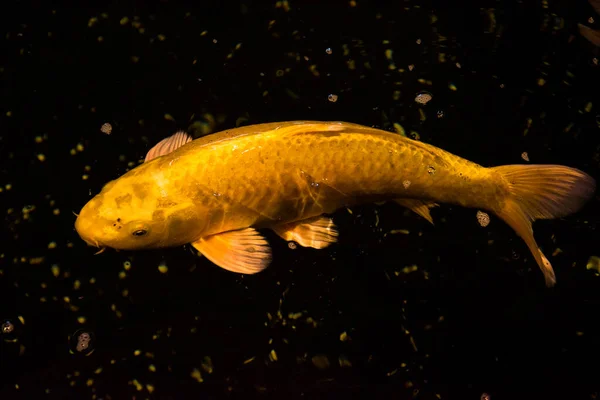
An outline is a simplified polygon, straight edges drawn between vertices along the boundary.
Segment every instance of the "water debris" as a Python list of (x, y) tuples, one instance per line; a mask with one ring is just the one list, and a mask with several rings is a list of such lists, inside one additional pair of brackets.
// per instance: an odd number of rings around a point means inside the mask
[(403, 186), (406, 190), (407, 189), (410, 187), (411, 183), (411, 181), (409, 180), (404, 180), (403, 182)]
[(482, 211), (478, 210), (476, 216), (478, 222), (482, 227), (486, 227), (488, 226), (490, 222), (490, 218), (488, 214)]
[(397, 133), (401, 135), (406, 137), (405, 129), (398, 123), (396, 121), (393, 125)]
[(325, 355), (316, 355), (311, 358), (313, 365), (319, 369), (325, 369), (329, 368), (330, 364), (328, 357)]
[(78, 330), (71, 336), (69, 341), (71, 354), (80, 354), (85, 356), (89, 356), (94, 352), (95, 348), (95, 337), (94, 333), (89, 331), (83, 330)]
[(430, 101), (432, 100), (432, 94), (426, 91), (422, 91), (418, 93), (417, 94), (414, 100), (418, 103), (421, 104), (425, 105), (426, 104)]
[(191, 373), (190, 376), (199, 383), (201, 383), (205, 380), (203, 380), (201, 372), (196, 368), (194, 368)]
[(337, 102), (338, 98), (338, 95), (334, 94), (329, 94), (328, 96), (328, 100), (333, 103)]
[(521, 155), (521, 158), (526, 161), (529, 162), (530, 160), (528, 156), (528, 153), (527, 152), (523, 152)]
[(586, 269), (590, 270), (590, 269), (594, 270), (598, 273), (600, 273), (600, 257), (596, 256), (590, 256), (590, 257), (587, 262), (586, 267)]
[(101, 126), (100, 130), (101, 132), (106, 134), (109, 135), (112, 133), (112, 125), (109, 123), (105, 123)]
[(328, 48), (325, 50), (326, 54), (331, 55), (332, 53), (332, 49), (330, 48)]

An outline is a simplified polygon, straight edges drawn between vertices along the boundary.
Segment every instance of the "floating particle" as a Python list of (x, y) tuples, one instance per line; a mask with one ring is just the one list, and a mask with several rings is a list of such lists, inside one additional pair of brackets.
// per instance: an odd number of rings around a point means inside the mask
[(46, 158), (45, 155), (40, 153), (40, 154), (37, 155), (37, 157), (40, 162), (44, 162)]
[(168, 272), (168, 267), (163, 261), (158, 267), (158, 271), (163, 274), (169, 273)]
[(545, 79), (541, 78), (539, 78), (537, 82), (538, 86), (544, 86), (546, 82)]
[(337, 102), (338, 98), (338, 95), (334, 94), (329, 94), (328, 96), (328, 100), (333, 103)]
[(346, 333), (345, 331), (340, 334), (340, 341), (344, 342), (348, 340), (348, 338), (347, 331)]
[(278, 359), (277, 355), (274, 349), (272, 350), (271, 351), (269, 355), (269, 359), (272, 361), (277, 361)]
[(444, 116), (444, 112), (440, 110), (441, 111), (437, 111), (437, 118), (443, 118)]
[(403, 136), (406, 136), (405, 129), (398, 123), (394, 123), (393, 126), (397, 133)]
[(410, 187), (411, 183), (411, 181), (409, 180), (404, 180), (403, 182), (403, 186), (406, 190), (407, 189)]
[(311, 360), (314, 366), (318, 368), (319, 369), (325, 369), (329, 367), (330, 363), (328, 357), (325, 355), (314, 355)]
[(484, 393), (480, 396), (480, 400), (491, 400), (491, 396), (489, 394), (485, 393)]
[(326, 54), (331, 55), (332, 53), (332, 49), (330, 48), (328, 48), (325, 50)]
[(288, 242), (288, 245), (289, 249), (294, 250), (297, 248), (297, 247), (296, 243), (292, 242)]
[(530, 161), (528, 155), (528, 153), (527, 152), (524, 152), (521, 154), (521, 158), (524, 160), (528, 162)]
[(194, 368), (191, 373), (190, 376), (195, 380), (200, 383), (204, 382), (203, 381), (202, 375), (200, 371), (196, 368)]
[(449, 86), (448, 86), (451, 91), (457, 91), (457, 88), (453, 83), (449, 83)]
[(84, 330), (78, 330), (70, 337), (69, 341), (69, 345), (71, 354), (78, 354), (86, 356), (90, 355), (94, 352), (95, 348), (95, 336), (93, 332)]
[(418, 103), (421, 104), (425, 105), (426, 104), (430, 101), (432, 100), (432, 94), (428, 92), (424, 91), (418, 92), (414, 100)]
[(408, 66), (409, 71), (412, 71), (414, 69), (414, 65), (412, 64)]
[(24, 322), (20, 320), (9, 320), (7, 319), (2, 321), (0, 325), (0, 336), (3, 341), (13, 343), (18, 341), (18, 332), (21, 324)]
[(110, 135), (112, 132), (112, 125), (109, 123), (105, 123), (101, 126), (100, 131), (108, 135)]
[(490, 218), (488, 214), (484, 212), (478, 210), (476, 216), (477, 220), (482, 227), (484, 227), (488, 226), (490, 222)]
[(5, 320), (0, 326), (0, 332), (3, 334), (8, 334), (12, 333), (15, 329), (15, 328), (14, 324), (10, 321), (9, 320)]
[(428, 174), (432, 175), (435, 174), (436, 170), (434, 166), (429, 165), (427, 168), (427, 170)]
[(596, 272), (600, 273), (600, 257), (596, 256), (591, 256), (588, 260), (586, 265), (586, 269), (590, 270), (591, 269), (595, 270)]
[(455, 65), (456, 65), (456, 67), (460, 69), (461, 68), (461, 64), (457, 62)]
[(124, 268), (126, 271), (130, 270), (131, 266), (131, 262), (129, 261), (125, 261), (123, 264)]
[(422, 43), (421, 39), (417, 39), (416, 42), (416, 44), (420, 45)]

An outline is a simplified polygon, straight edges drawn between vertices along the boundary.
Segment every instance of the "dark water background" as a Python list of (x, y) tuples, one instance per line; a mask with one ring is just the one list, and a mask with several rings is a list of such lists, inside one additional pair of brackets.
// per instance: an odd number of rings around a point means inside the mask
[[(521, 154), (526, 151), (531, 162), (566, 164), (600, 177), (600, 52), (577, 33), (577, 22), (599, 27), (600, 18), (587, 2), (559, 1), (485, 2), (479, 5), (445, 2), (307, 2), (243, 1), (191, 3), (108, 2), (101, 7), (18, 1), (4, 4), (0, 19), (2, 30), (0, 142), (1, 176), (0, 321), (8, 320), (14, 329), (0, 340), (0, 399), (143, 399), (293, 398), (478, 399), (486, 392), (493, 399), (593, 399), (600, 396), (600, 277), (585, 265), (591, 256), (600, 256), (598, 195), (577, 215), (534, 224), (535, 236), (555, 267), (559, 284), (550, 291), (524, 243), (497, 217), (484, 229), (476, 222), (475, 211), (444, 205), (432, 211), (436, 226), (395, 205), (359, 207), (333, 215), (342, 235), (338, 244), (326, 250), (292, 249), (268, 231), (275, 261), (264, 273), (244, 277), (224, 271), (185, 248), (154, 251), (93, 254), (73, 229), (74, 215), (103, 184), (127, 171), (129, 161), (136, 164), (154, 143), (181, 128), (197, 135), (242, 125), (296, 119), (341, 120), (392, 130), (396, 122), (422, 140), (486, 166), (525, 162)], [(69, 337), (81, 331), (91, 333), (93, 353), (77, 351)], [(425, 107), (415, 102), (415, 95), (424, 90), (434, 97)], [(104, 122), (113, 126), (110, 136), (99, 131)], [(410, 234), (388, 234), (393, 229), (407, 229)], [(168, 265), (168, 273), (158, 271), (159, 264)]]

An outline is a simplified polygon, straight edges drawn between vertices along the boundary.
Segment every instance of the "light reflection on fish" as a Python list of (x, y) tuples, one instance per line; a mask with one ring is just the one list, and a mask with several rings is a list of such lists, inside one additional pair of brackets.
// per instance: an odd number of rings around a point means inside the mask
[(85, 205), (76, 220), (75, 227), (82, 239), (92, 246), (131, 250), (178, 246), (189, 243), (215, 264), (230, 271), (248, 274), (256, 273), (267, 267), (271, 260), (270, 246), (257, 229), (270, 228), (283, 238), (303, 246), (322, 249), (337, 241), (338, 234), (334, 222), (327, 215), (342, 207), (392, 200), (412, 210), (432, 222), (429, 208), (441, 202), (486, 210), (499, 216), (523, 238), (544, 275), (547, 286), (553, 286), (556, 281), (552, 266), (536, 244), (531, 225), (534, 220), (562, 217), (578, 211), (595, 192), (595, 180), (580, 170), (558, 165), (510, 165), (486, 168), (430, 145), (389, 132), (344, 122), (295, 121), (247, 126), (216, 133), (193, 141), (189, 135), (179, 132), (150, 149), (144, 163), (105, 185), (101, 192)]

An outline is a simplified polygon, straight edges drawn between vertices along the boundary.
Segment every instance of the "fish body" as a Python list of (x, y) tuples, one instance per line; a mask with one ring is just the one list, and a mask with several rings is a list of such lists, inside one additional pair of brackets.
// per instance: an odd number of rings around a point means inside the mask
[(307, 247), (324, 248), (337, 240), (338, 233), (332, 220), (326, 216), (345, 206), (393, 200), (432, 221), (429, 209), (439, 202), (487, 210), (501, 217), (525, 240), (545, 275), (549, 287), (555, 283), (554, 271), (533, 239), (531, 223), (535, 219), (560, 217), (577, 211), (592, 195), (595, 189), (595, 181), (583, 172), (569, 167), (549, 165), (516, 165), (486, 168), (433, 146), (382, 130), (344, 122), (295, 121), (254, 125), (224, 131), (194, 140), (182, 133), (166, 139), (150, 150), (145, 162), (106, 185), (81, 211), (74, 226), (87, 243), (95, 246), (129, 250), (177, 246), (189, 243), (217, 265), (235, 272), (254, 273), (264, 269), (271, 261), (269, 245), (256, 229), (270, 228), (283, 238)]

